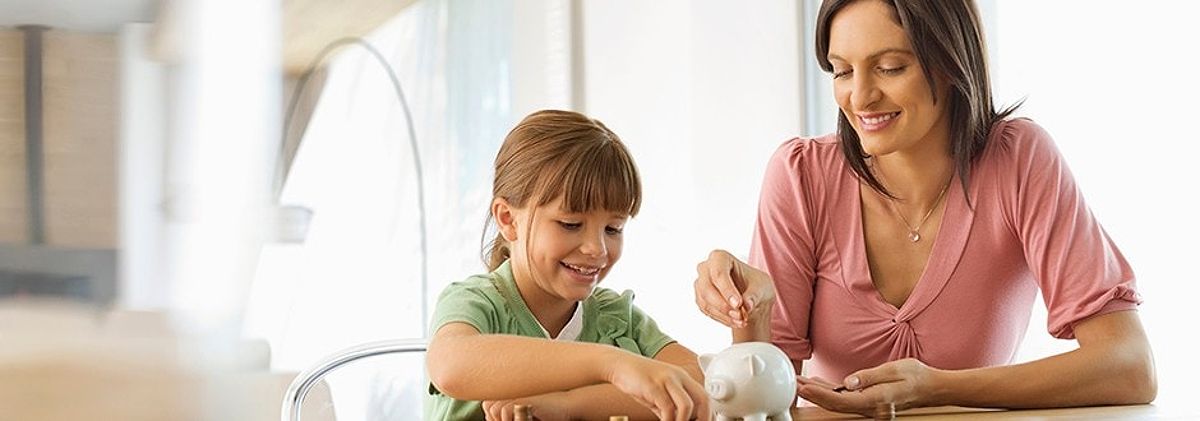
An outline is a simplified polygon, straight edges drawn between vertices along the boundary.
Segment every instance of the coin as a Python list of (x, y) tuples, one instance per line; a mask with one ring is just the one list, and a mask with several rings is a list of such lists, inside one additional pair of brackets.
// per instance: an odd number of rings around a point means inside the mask
[(896, 416), (895, 404), (890, 402), (883, 403), (878, 403), (875, 408), (875, 412), (874, 417), (875, 420), (894, 420)]
[(531, 407), (526, 405), (516, 404), (513, 408), (514, 421), (532, 421)]

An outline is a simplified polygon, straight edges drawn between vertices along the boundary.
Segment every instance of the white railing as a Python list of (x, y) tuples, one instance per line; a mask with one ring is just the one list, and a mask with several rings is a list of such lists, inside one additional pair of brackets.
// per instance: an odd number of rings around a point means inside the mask
[(304, 399), (312, 387), (328, 373), (344, 365), (358, 360), (380, 355), (402, 353), (425, 352), (427, 348), (427, 341), (423, 339), (405, 339), (403, 340), (387, 340), (363, 344), (342, 350), (327, 357), (319, 363), (300, 373), (291, 383), (284, 396), (281, 412), (281, 421), (298, 421)]

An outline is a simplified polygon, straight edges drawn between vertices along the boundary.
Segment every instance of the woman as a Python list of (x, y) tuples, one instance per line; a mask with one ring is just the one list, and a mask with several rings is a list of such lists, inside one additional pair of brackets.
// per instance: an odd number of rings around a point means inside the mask
[[(944, 405), (1021, 408), (1147, 403), (1157, 394), (1151, 351), (1135, 309), (1140, 302), (1129, 265), (1089, 211), (1070, 173), (1046, 132), (1030, 120), (1006, 120), (1013, 108), (999, 111), (993, 106), (977, 9), (971, 0), (886, 1), (882, 0), (826, 0), (819, 11), (816, 36), (818, 61), (831, 76), (840, 113), (838, 134), (786, 142), (771, 158), (764, 181), (749, 265), (718, 249), (699, 265), (695, 288), (698, 307), (708, 316), (732, 328), (734, 341), (772, 341), (792, 358), (798, 371), (809, 358), (811, 378), (799, 376), (798, 396), (828, 409), (872, 415), (877, 404), (892, 402), (898, 409)], [(1011, 364), (1039, 288), (1048, 308), (1050, 334), (1080, 343), (1074, 351), (1022, 364)]]

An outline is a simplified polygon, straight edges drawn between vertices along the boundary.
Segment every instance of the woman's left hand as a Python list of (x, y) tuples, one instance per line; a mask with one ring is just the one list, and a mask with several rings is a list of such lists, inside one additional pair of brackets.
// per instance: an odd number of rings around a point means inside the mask
[(529, 406), (532, 410), (531, 416), (540, 421), (566, 421), (570, 419), (569, 411), (567, 410), (565, 393), (553, 393), (511, 400), (491, 401), (483, 401), (482, 406), (487, 421), (514, 421), (514, 407), (519, 404)]
[(894, 403), (897, 411), (911, 408), (934, 405), (937, 380), (941, 370), (932, 368), (915, 359), (910, 358), (886, 363), (873, 368), (862, 370), (847, 376), (843, 383), (846, 390), (839, 392), (834, 390), (839, 386), (821, 379), (811, 379), (798, 375), (797, 394), (802, 398), (823, 408), (838, 412), (863, 414), (868, 417), (874, 417), (877, 403)]

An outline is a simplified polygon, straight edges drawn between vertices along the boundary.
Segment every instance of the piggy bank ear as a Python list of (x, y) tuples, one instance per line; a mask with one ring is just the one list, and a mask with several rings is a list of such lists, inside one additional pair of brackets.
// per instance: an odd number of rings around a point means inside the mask
[(702, 372), (707, 373), (708, 367), (711, 363), (715, 356), (711, 354), (704, 354), (699, 357), (699, 362)]
[(760, 355), (746, 355), (746, 361), (750, 372), (752, 376), (757, 376), (764, 372), (767, 365)]

